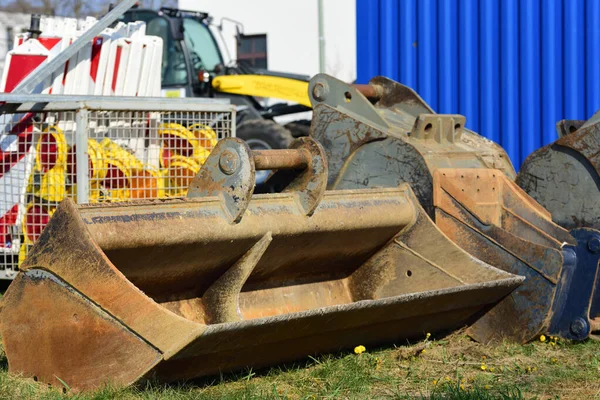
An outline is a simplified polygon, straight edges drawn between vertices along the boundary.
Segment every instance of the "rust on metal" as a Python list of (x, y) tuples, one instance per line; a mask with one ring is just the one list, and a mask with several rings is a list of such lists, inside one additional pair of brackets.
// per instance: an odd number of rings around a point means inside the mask
[(556, 127), (557, 133), (559, 137), (563, 137), (575, 132), (581, 128), (585, 124), (586, 120), (562, 120), (556, 123)]
[(207, 159), (198, 174), (190, 183), (187, 196), (193, 198), (212, 196), (218, 196), (221, 200), (223, 210), (231, 223), (237, 223), (247, 208), (254, 189), (255, 179), (254, 157), (251, 150), (243, 140), (235, 138), (219, 141)]
[(253, 151), (254, 161), (256, 170), (288, 169), (304, 169), (307, 167), (310, 160), (310, 155), (307, 151), (291, 150), (257, 150)]
[[(320, 73), (312, 79), (310, 85), (314, 86), (319, 84), (328, 89), (327, 96), (318, 99), (313, 96), (311, 100), (313, 107), (313, 122), (311, 126), (311, 136), (323, 145), (329, 162), (328, 188), (342, 189), (380, 187), (393, 187), (403, 183), (409, 183), (423, 206), (433, 218), (432, 190), (433, 171), (439, 168), (493, 168), (501, 170), (508, 178), (515, 179), (516, 173), (505, 151), (497, 144), (465, 128), (466, 119), (459, 115), (437, 115), (412, 89), (384, 77), (377, 77), (371, 80), (370, 85), (381, 87), (384, 91), (379, 101), (373, 104), (350, 85)], [(345, 92), (353, 94), (350, 102), (345, 100)]]
[(472, 326), (468, 332), (476, 339), (483, 342), (510, 339), (526, 343), (542, 333), (547, 333), (553, 316), (553, 303), (558, 287), (564, 262), (562, 248), (564, 244), (576, 245), (575, 241), (567, 231), (552, 223), (550, 214), (521, 190), (518, 186), (498, 170), (482, 169), (438, 169), (434, 175), (434, 204), (436, 211), (436, 222), (442, 231), (472, 255), (503, 270), (528, 277), (524, 284)]
[(411, 137), (416, 139), (434, 141), (441, 144), (445, 142), (452, 143), (459, 141), (466, 121), (465, 117), (460, 115), (420, 114), (417, 118), (410, 134)]
[[(562, 296), (572, 290), (571, 279), (582, 266), (580, 252), (573, 258), (571, 253), (582, 248), (585, 232), (577, 239), (551, 219), (557, 215), (551, 208), (552, 214), (515, 184), (516, 174), (506, 152), (497, 144), (465, 128), (465, 117), (458, 115), (437, 115), (412, 89), (384, 77), (373, 78), (368, 85), (382, 89), (380, 98), (373, 104), (364, 95), (353, 96), (354, 87), (326, 75), (317, 75), (310, 83), (327, 89), (325, 95), (311, 98), (314, 111), (310, 134), (323, 145), (329, 161), (328, 188), (336, 190), (395, 186), (405, 183), (410, 185), (422, 206), (447, 236), (472, 255), (503, 270), (527, 277), (526, 283), (503, 302), (485, 315), (470, 331), (475, 338), (484, 341), (506, 338), (521, 342), (529, 341), (539, 333), (554, 329), (562, 336), (579, 340), (585, 337), (585, 329), (568, 330), (569, 321), (562, 320), (559, 302), (552, 303), (556, 292)], [(596, 175), (586, 181), (578, 178), (584, 174), (572, 174), (574, 163), (562, 163), (560, 172), (542, 167), (530, 175), (532, 187), (545, 181), (558, 185), (568, 181), (569, 188), (550, 197), (555, 206), (568, 209), (567, 202), (590, 205), (587, 220), (599, 217), (600, 196), (586, 196), (581, 188), (585, 188), (585, 193), (597, 193), (600, 183)], [(571, 157), (574, 151), (585, 154), (590, 165), (595, 166), (600, 140), (591, 134), (599, 120), (599, 114), (583, 125), (573, 122), (578, 130), (561, 138), (556, 144), (563, 147), (561, 154)], [(590, 298), (578, 300), (578, 316)], [(573, 192), (579, 193), (580, 200), (572, 201)], [(589, 316), (582, 314), (581, 318), (588, 324)], [(548, 153), (540, 153), (540, 159), (546, 159)], [(352, 95), (350, 101), (344, 96), (347, 91)]]
[(286, 170), (276, 172), (294, 172), (283, 193), (250, 195), (240, 217), (232, 224), (230, 211), (223, 206), (227, 185), (240, 181), (248, 182), (253, 170), (253, 154), (235, 139), (221, 141), (198, 175), (191, 198), (80, 206), (64, 199), (23, 265), (23, 270), (5, 294), (0, 328), (11, 372), (75, 390), (90, 390), (107, 383), (123, 386), (151, 378), (166, 381), (193, 378), (251, 366), (258, 367), (352, 346), (358, 342), (369, 345), (419, 337), (428, 332), (447, 331), (470, 323), (521, 284), (523, 278), (500, 271), (466, 253), (446, 237), (427, 216), (407, 183), (394, 188), (325, 191), (327, 166), (323, 148), (311, 138), (303, 138), (292, 143), (291, 150), (310, 153), (307, 167), (300, 171)]
[(352, 87), (359, 91), (361, 94), (371, 101), (375, 102), (380, 100), (383, 95), (383, 87), (378, 85), (366, 84), (353, 84)]

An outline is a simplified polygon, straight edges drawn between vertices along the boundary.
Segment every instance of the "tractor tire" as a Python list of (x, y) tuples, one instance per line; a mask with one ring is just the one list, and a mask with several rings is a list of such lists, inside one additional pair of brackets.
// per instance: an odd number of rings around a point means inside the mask
[(252, 150), (286, 149), (294, 138), (288, 129), (271, 120), (249, 120), (238, 125), (236, 137), (245, 140)]
[(289, 130), (294, 138), (302, 137), (306, 137), (310, 136), (310, 130), (311, 120), (300, 120), (298, 121), (291, 122), (283, 126), (288, 130)]

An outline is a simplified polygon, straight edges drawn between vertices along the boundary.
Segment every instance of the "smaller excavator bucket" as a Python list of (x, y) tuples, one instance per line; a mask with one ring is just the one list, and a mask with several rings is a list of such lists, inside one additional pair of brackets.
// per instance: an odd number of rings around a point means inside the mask
[[(311, 79), (309, 91), (314, 109), (310, 135), (324, 145), (330, 164), (328, 184), (329, 189), (347, 189), (391, 187), (408, 182), (423, 207), (441, 230), (457, 244), (475, 257), (505, 271), (527, 277), (525, 283), (469, 329), (472, 336), (482, 342), (505, 339), (526, 343), (544, 332), (580, 340), (588, 337), (600, 304), (595, 293), (600, 245), (598, 232), (590, 229), (569, 232), (554, 223), (550, 214), (513, 182), (516, 174), (504, 150), (495, 143), (466, 129), (463, 115), (438, 115), (411, 89), (384, 77), (374, 77), (368, 85), (350, 85), (322, 74)], [(547, 176), (548, 182), (561, 167), (558, 181), (569, 181), (584, 175), (570, 176), (569, 168), (558, 164), (545, 175), (537, 171), (534, 176)], [(587, 139), (581, 147), (586, 149), (591, 164), (598, 150), (590, 149), (595, 140)], [(591, 200), (582, 192), (577, 192), (581, 200), (575, 203), (575, 208), (598, 200), (598, 195)], [(589, 178), (584, 191), (597, 193), (596, 184)], [(569, 196), (569, 188), (556, 192), (556, 196)], [(579, 131), (559, 140), (577, 137)]]
[(551, 212), (553, 220), (562, 227), (569, 229), (585, 227), (589, 228), (600, 229), (600, 112), (598, 112), (588, 121), (561, 121), (556, 125), (559, 136), (558, 140), (537, 150), (528, 156), (521, 168), (516, 180), (517, 184), (539, 203)]
[[(557, 123), (558, 140), (533, 152), (524, 162), (515, 182), (527, 193), (550, 212), (555, 223), (570, 230), (571, 235), (577, 238), (580, 245), (593, 255), (600, 253), (600, 194), (600, 110), (588, 121), (563, 120)], [(590, 281), (597, 279), (589, 314), (592, 331), (600, 331), (600, 281), (595, 276), (597, 268), (592, 264), (597, 257), (592, 255), (586, 275)]]
[[(60, 387), (66, 385), (76, 390), (90, 390), (106, 383), (121, 386), (147, 379), (171, 381), (224, 372), (249, 366), (259, 367), (362, 344), (367, 345), (420, 337), (427, 332), (448, 331), (472, 322), (516, 288), (524, 279), (496, 269), (469, 255), (446, 238), (423, 211), (408, 185), (384, 189), (326, 191), (327, 165), (322, 147), (309, 137), (295, 140), (289, 150), (252, 151), (239, 139), (225, 139), (218, 144), (190, 186), (189, 198), (78, 206), (68, 199), (62, 202), (4, 297), (0, 329), (11, 371)], [(283, 193), (252, 195), (255, 169), (277, 170), (272, 177), (284, 183)]]

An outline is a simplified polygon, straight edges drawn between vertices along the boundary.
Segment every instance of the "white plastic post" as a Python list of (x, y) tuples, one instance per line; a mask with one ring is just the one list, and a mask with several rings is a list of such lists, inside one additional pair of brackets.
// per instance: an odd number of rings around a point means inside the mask
[(89, 175), (88, 152), (88, 131), (89, 111), (83, 108), (76, 111), (76, 135), (75, 139), (76, 145), (76, 166), (77, 188), (77, 202), (80, 204), (88, 203), (89, 199)]

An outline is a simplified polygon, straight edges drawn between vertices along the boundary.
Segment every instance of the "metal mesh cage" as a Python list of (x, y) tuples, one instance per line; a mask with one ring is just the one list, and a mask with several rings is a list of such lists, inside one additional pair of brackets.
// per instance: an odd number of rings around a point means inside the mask
[(234, 136), (235, 117), (233, 108), (227, 105), (181, 102), (182, 110), (177, 110), (177, 101), (170, 99), (167, 111), (163, 101), (144, 100), (125, 105), (112, 98), (105, 101), (95, 101), (96, 104), (51, 102), (45, 105), (44, 110), (38, 111), (33, 107), (25, 113), (27, 105), (22, 103), (18, 111), (0, 115), (1, 150), (0, 167), (0, 279), (11, 279), (41, 233), (60, 202), (68, 196), (78, 203), (96, 203), (185, 196), (190, 182), (219, 139)]

